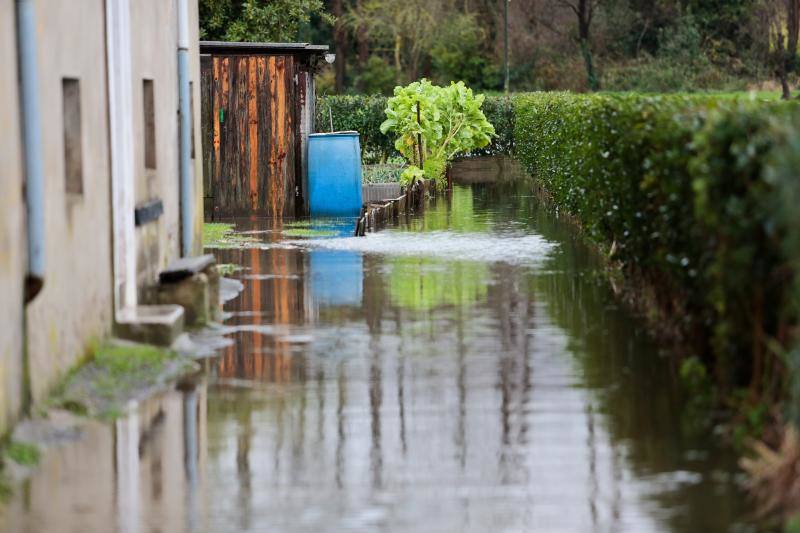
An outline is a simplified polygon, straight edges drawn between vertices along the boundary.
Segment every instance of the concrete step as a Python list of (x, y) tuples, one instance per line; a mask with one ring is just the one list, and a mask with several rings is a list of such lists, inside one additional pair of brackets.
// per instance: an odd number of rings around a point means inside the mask
[(215, 263), (214, 255), (209, 254), (198, 256), (181, 258), (171, 262), (164, 270), (159, 273), (159, 279), (161, 283), (166, 283), (177, 282), (196, 274), (202, 272)]
[(181, 258), (170, 263), (167, 268), (159, 273), (159, 283), (148, 288), (145, 292), (143, 298), (146, 303), (159, 305), (170, 304), (180, 305), (184, 310), (184, 319), (186, 327), (199, 327), (217, 319), (220, 313), (219, 298), (219, 274), (214, 256), (209, 254), (200, 256)]
[(129, 310), (124, 310), (118, 314), (115, 326), (115, 334), (120, 338), (137, 342), (163, 346), (170, 346), (184, 330), (184, 309), (179, 305), (141, 305)]

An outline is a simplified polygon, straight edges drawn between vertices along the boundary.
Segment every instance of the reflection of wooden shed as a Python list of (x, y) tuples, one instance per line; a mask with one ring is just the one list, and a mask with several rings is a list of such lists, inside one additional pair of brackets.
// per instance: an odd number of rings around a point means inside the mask
[(295, 43), (250, 43), (200, 42), (203, 153), (206, 208), (206, 217), (245, 215), (276, 217), (307, 214), (306, 175), (307, 140), (314, 127), (314, 73), (329, 47)]

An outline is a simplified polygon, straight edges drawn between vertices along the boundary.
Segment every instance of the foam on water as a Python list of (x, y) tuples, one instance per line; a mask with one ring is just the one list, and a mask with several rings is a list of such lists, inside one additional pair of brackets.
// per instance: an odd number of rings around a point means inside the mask
[(511, 233), (467, 233), (447, 231), (434, 231), (422, 233), (399, 231), (382, 231), (375, 233), (371, 233), (364, 237), (356, 237), (321, 239), (314, 239), (296, 243), (307, 247), (386, 255), (422, 256), (454, 260), (462, 260), (484, 262), (503, 262), (511, 264), (541, 264), (557, 245), (538, 235), (515, 232)]

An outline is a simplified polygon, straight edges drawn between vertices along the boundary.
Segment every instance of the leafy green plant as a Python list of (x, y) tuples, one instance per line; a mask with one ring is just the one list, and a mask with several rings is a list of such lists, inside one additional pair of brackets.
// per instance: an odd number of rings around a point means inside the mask
[[(380, 126), (381, 133), (393, 132), (397, 136), (394, 146), (417, 170), (421, 169), (426, 177), (441, 183), (444, 176), (447, 163), (456, 155), (488, 145), (495, 134), (494, 129), (481, 110), (484, 99), (483, 95), (475, 95), (463, 82), (453, 83), (447, 87), (438, 87), (424, 79), (404, 87), (396, 87), (392, 98), (387, 101), (386, 119)], [(413, 178), (415, 171), (409, 169), (403, 176)]]
[[(395, 159), (403, 159), (395, 147), (394, 138), (380, 131), (380, 126), (386, 118), (385, 113), (388, 97), (380, 95), (347, 95), (335, 96), (327, 95), (317, 97), (315, 123), (318, 132), (335, 131), (353, 130), (359, 132), (362, 151), (362, 161), (367, 165), (388, 163)], [(496, 133), (488, 145), (470, 150), (468, 155), (486, 155), (509, 154), (513, 148), (515, 120), (513, 98), (508, 96), (486, 95), (481, 110), (489, 122), (494, 126)]]
[(405, 186), (412, 184), (415, 180), (419, 180), (424, 178), (424, 174), (422, 170), (418, 167), (414, 165), (411, 165), (406, 168), (403, 171), (400, 175), (400, 183)]

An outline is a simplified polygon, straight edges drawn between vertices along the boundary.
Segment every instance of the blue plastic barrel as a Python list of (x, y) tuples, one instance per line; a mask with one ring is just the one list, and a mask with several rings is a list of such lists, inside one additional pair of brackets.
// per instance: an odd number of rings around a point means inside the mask
[(311, 216), (357, 216), (362, 206), (361, 168), (359, 134), (353, 131), (328, 133), (318, 133), (309, 135), (308, 154), (308, 168), (309, 206)]

